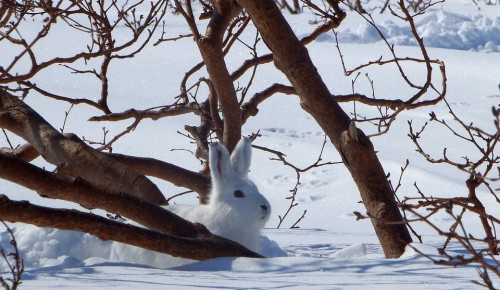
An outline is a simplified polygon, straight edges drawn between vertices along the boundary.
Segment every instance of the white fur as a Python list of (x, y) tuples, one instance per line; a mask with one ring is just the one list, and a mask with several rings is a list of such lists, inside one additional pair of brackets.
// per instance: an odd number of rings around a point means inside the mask
[[(256, 252), (260, 252), (260, 231), (270, 217), (271, 207), (268, 201), (258, 190), (254, 183), (247, 178), (251, 160), (251, 143), (249, 139), (243, 137), (237, 145), (231, 156), (223, 145), (216, 143), (210, 146), (209, 162), (212, 179), (212, 188), (208, 204), (195, 206), (185, 205), (174, 205), (165, 207), (176, 214), (190, 221), (204, 224), (212, 233), (234, 241)], [(243, 192), (243, 197), (235, 197), (235, 191)]]
[[(208, 205), (178, 205), (166, 206), (167, 209), (192, 222), (203, 223), (212, 233), (234, 241), (254, 251), (267, 256), (287, 256), (275, 243), (260, 235), (260, 231), (268, 220), (271, 212), (270, 204), (259, 192), (255, 184), (247, 178), (251, 160), (251, 145), (250, 140), (243, 138), (236, 147), (231, 156), (223, 145), (216, 143), (211, 146), (209, 159), (212, 178), (212, 189)], [(177, 258), (125, 244), (113, 242), (111, 248), (110, 259), (114, 261), (138, 263), (161, 268), (168, 268), (190, 263), (195, 261)], [(243, 192), (244, 196), (238, 198), (233, 195), (236, 190)], [(265, 244), (265, 249), (261, 248), (261, 243)]]

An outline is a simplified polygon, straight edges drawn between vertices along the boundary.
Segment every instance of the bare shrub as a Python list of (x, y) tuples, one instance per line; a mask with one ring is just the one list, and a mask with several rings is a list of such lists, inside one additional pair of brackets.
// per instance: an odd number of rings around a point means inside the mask
[[(409, 136), (414, 143), (418, 152), (431, 164), (445, 164), (457, 170), (467, 172), (469, 176), (465, 183), (466, 194), (462, 196), (438, 197), (444, 194), (438, 190), (432, 193), (422, 192), (415, 183), (419, 197), (407, 197), (403, 200), (402, 209), (417, 217), (410, 222), (424, 222), (446, 239), (439, 252), (447, 259), (433, 261), (438, 264), (452, 266), (460, 266), (472, 263), (479, 263), (483, 269), (480, 276), (483, 280), (483, 286), (492, 287), (488, 272), (500, 276), (498, 256), (500, 249), (500, 242), (498, 238), (496, 229), (500, 224), (497, 211), (500, 200), (496, 192), (500, 190), (494, 186), (500, 179), (500, 156), (496, 149), (499, 142), (500, 127), (499, 125), (500, 107), (492, 107), (494, 122), (493, 132), (486, 130), (465, 122), (453, 111), (451, 106), (446, 102), (450, 113), (453, 118), (451, 122), (433, 112), (430, 115), (430, 119), (420, 129), (416, 130), (413, 124), (409, 122), (410, 131)], [(427, 149), (421, 144), (426, 137), (426, 133), (432, 125), (446, 128), (460, 142), (468, 143), (477, 150), (464, 156), (452, 156), (447, 152), (447, 148), (443, 148), (442, 156), (436, 157), (427, 153)], [(472, 216), (479, 220), (482, 226), (482, 233), (473, 233), (463, 222), (463, 218), (468, 215)], [(439, 228), (432, 221), (433, 217), (443, 213), (452, 217), (453, 222), (448, 229)], [(451, 241), (458, 242), (470, 255), (457, 256), (448, 253), (447, 248)], [(486, 201), (492, 199), (493, 205)]]
[(12, 248), (11, 252), (7, 252), (4, 248), (0, 246), (0, 254), (4, 260), (10, 272), (11, 276), (10, 278), (4, 278), (0, 276), (0, 285), (6, 290), (13, 290), (17, 289), (22, 282), (21, 277), (24, 271), (24, 264), (17, 247), (17, 242), (13, 233), (10, 227), (6, 223), (2, 221), (2, 223), (6, 229), (9, 234), (11, 238), (10, 244)]

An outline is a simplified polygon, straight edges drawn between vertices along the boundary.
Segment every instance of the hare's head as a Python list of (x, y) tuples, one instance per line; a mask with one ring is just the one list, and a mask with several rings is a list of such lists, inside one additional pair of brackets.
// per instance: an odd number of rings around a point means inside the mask
[(252, 228), (260, 230), (265, 224), (270, 217), (271, 207), (268, 201), (258, 190), (254, 183), (248, 179), (248, 173), (251, 162), (251, 141), (247, 138), (242, 138), (230, 156), (227, 150), (223, 145), (217, 143), (210, 145), (210, 167), (212, 178), (212, 189), (209, 204), (219, 214), (224, 215), (228, 223), (233, 223), (235, 227), (241, 227)]

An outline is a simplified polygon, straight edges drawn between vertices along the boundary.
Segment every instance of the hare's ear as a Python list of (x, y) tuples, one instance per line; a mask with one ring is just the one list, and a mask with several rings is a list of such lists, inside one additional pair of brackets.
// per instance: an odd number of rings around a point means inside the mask
[(251, 162), (251, 142), (249, 138), (243, 137), (238, 143), (235, 148), (231, 155), (231, 165), (234, 171), (237, 176), (246, 178), (248, 174)]
[(211, 173), (213, 183), (224, 184), (231, 178), (232, 174), (232, 169), (230, 163), (230, 158), (229, 154), (227, 150), (224, 146), (219, 143), (215, 143), (210, 145), (209, 154), (209, 162)]

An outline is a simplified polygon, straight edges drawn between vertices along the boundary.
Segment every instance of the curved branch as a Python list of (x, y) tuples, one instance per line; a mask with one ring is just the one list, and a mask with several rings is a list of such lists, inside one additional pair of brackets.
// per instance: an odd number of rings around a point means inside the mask
[(119, 121), (128, 119), (133, 118), (148, 119), (157, 120), (164, 117), (175, 116), (191, 113), (199, 110), (199, 105), (192, 103), (182, 106), (167, 106), (160, 109), (159, 110), (151, 109), (142, 110), (130, 109), (122, 112), (112, 113), (100, 116), (96, 116), (89, 118), (89, 121)]
[(0, 148), (0, 152), (14, 155), (22, 160), (26, 162), (29, 162), (35, 159), (40, 156), (40, 154), (31, 144), (27, 143), (23, 145), (13, 149), (11, 148)]
[(243, 104), (242, 107), (243, 112), (242, 117), (244, 123), (251, 116), (257, 115), (258, 111), (258, 105), (264, 101), (271, 96), (277, 93), (290, 94), (297, 94), (296, 90), (293, 87), (281, 84), (276, 83), (262, 91), (253, 95), (249, 100), (249, 101)]
[(98, 103), (89, 99), (83, 98), (71, 98), (55, 94), (41, 88), (37, 85), (29, 81), (19, 81), (18, 83), (30, 89), (32, 89), (44, 96), (51, 98), (58, 101), (63, 101), (72, 104), (85, 104), (96, 108), (100, 110), (104, 111), (101, 105)]
[(0, 177), (35, 191), (44, 198), (59, 199), (77, 203), (86, 208), (91, 209), (99, 208), (128, 218), (148, 228), (165, 233), (186, 237), (196, 237), (199, 233), (199, 228), (161, 207), (155, 204), (131, 195), (125, 192), (121, 193), (103, 190), (94, 186), (81, 178), (73, 178), (43, 170), (12, 155), (4, 153), (0, 153)]
[(135, 169), (143, 174), (156, 177), (170, 182), (177, 186), (187, 188), (196, 192), (202, 196), (207, 195), (210, 190), (210, 179), (206, 176), (163, 161), (151, 158), (129, 156), (121, 154), (111, 153), (105, 153), (120, 162)]
[[(432, 105), (436, 104), (444, 99), (444, 95), (439, 95), (433, 99), (412, 103), (413, 99), (405, 101), (398, 99), (393, 100), (387, 99), (380, 99), (370, 98), (362, 94), (354, 93), (355, 94), (341, 95), (330, 95), (334, 100), (339, 103), (355, 101), (370, 106), (379, 106), (388, 107), (394, 110), (398, 110), (398, 114), (401, 110), (408, 109), (414, 109), (420, 107)], [(258, 105), (274, 94), (279, 93), (289, 95), (297, 95), (297, 92), (294, 87), (276, 83), (261, 91), (254, 94), (248, 101), (242, 105), (242, 114), (243, 124), (251, 116), (255, 116), (258, 112)], [(443, 78), (446, 82), (446, 78), (444, 74), (444, 63), (442, 65)]]
[(196, 238), (178, 237), (160, 233), (143, 228), (118, 222), (89, 213), (85, 213), (74, 210), (48, 208), (31, 204), (25, 201), (12, 201), (4, 195), (0, 195), (0, 220), (33, 224), (40, 227), (49, 227), (61, 229), (86, 232), (96, 236), (102, 240), (112, 240), (179, 257), (197, 260), (204, 260), (212, 258), (228, 256), (239, 256), (256, 258), (261, 256), (232, 241), (210, 234), (208, 231)]

